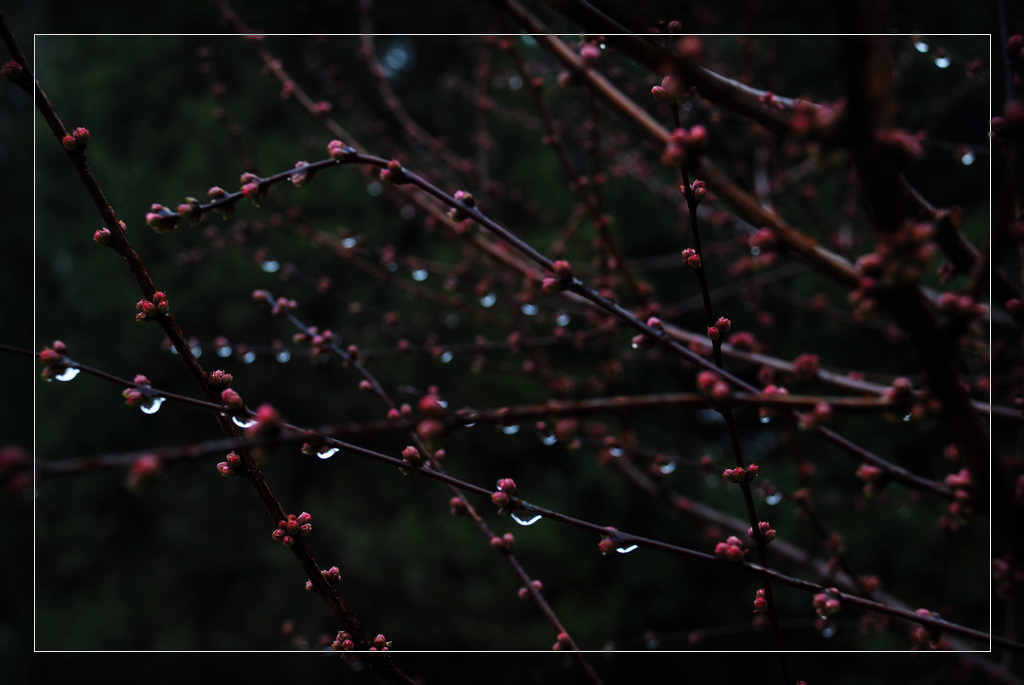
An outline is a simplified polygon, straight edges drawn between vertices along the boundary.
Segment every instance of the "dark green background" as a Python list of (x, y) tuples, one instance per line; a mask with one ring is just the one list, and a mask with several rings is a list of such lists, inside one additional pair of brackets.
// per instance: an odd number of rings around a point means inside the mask
[[(171, 205), (216, 183), (233, 190), (240, 171), (277, 172), (302, 159), (320, 159), (330, 135), (293, 103), (282, 101), (276, 81), (262, 75), (254, 45), (232, 38), (51, 37), (36, 41), (39, 76), (68, 125), (91, 128), (90, 163), (187, 333), (198, 338), (211, 369), (213, 337), (263, 346), (292, 332), (247, 299), (255, 286), (299, 299), (299, 317), (333, 328), (363, 348), (383, 351), (395, 342), (379, 321), (384, 310), (400, 312), (400, 333), (418, 342), (432, 331), (443, 341), (549, 332), (559, 300), (541, 296), (537, 318), (515, 315), (515, 283), (496, 283), (498, 318), (477, 319), (479, 306), (450, 329), (438, 310), (373, 280), (267, 221), (294, 205), (317, 230), (352, 231), (373, 247), (394, 243), (401, 254), (454, 264), (463, 247), (401, 216), (391, 200), (366, 194), (368, 180), (355, 169), (330, 170), (302, 189), (278, 186), (261, 210), (242, 204), (234, 221), (205, 220), (223, 233), (237, 222), (265, 223), (255, 240), (300, 274), (289, 281), (260, 272), (251, 245), (213, 250), (202, 226), (158, 237), (141, 220), (151, 201)], [(40, 649), (291, 649), (278, 627), (287, 618), (310, 639), (337, 629), (318, 599), (305, 594), (295, 561), (270, 541), (267, 517), (245, 482), (218, 478), (211, 459), (174, 467), (139, 492), (125, 489), (123, 472), (42, 482), (38, 491), (36, 645)], [(316, 462), (284, 449), (267, 457), (267, 474), (286, 508), (314, 513), (313, 547), (321, 561), (343, 567), (342, 591), (367, 625), (407, 649), (546, 649), (554, 635), (534, 608), (515, 599), (516, 581), (470, 525), (447, 515), (447, 492), (435, 484), (352, 458)], [(747, 621), (755, 583), (742, 574), (641, 550), (627, 557), (597, 555), (594, 537), (547, 521), (526, 530), (490, 515), (496, 529), (516, 532), (523, 562), (583, 646), (643, 649), (645, 631), (655, 631), (662, 647), (686, 649), (686, 630)], [(146, 373), (156, 386), (194, 395), (197, 390), (176, 359), (161, 349), (158, 329), (132, 321), (137, 291), (122, 263), (90, 241), (98, 219), (62, 153), (40, 121), (37, 154), (37, 346), (62, 337), (75, 358), (122, 375)], [(854, 568), (881, 574), (889, 592), (974, 626), (987, 624), (987, 532), (980, 521), (954, 539), (955, 553), (935, 533), (940, 504), (895, 486), (864, 506), (849, 458), (801, 434), (783, 449), (762, 447), (776, 435), (743, 416), (748, 445), (781, 488), (794, 488), (797, 457), (814, 459), (821, 518), (845, 533)], [(513, 474), (530, 500), (640, 533), (706, 549), (712, 544), (694, 524), (671, 515), (597, 464), (596, 450), (541, 446), (531, 425), (514, 437), (480, 425), (448, 440), (449, 470), (481, 485)], [(83, 376), (70, 385), (37, 384), (37, 458), (57, 459), (216, 437), (214, 422), (197, 410), (168, 404), (152, 418), (122, 406), (117, 388)], [(739, 330), (754, 329), (759, 310), (775, 314), (775, 330), (757, 333), (773, 354), (787, 359), (812, 348), (831, 366), (893, 373), (916, 368), (912, 352), (873, 333), (787, 305), (784, 298), (824, 292), (841, 308), (844, 295), (821, 277), (801, 275), (763, 297), (717, 301)], [(438, 163), (401, 138), (356, 57), (356, 39), (269, 39), (266, 44), (310, 91), (334, 102), (335, 116), (375, 153), (400, 156), (412, 168), (439, 174)], [(512, 202), (486, 202), (483, 208), (546, 251), (573, 203), (541, 135), (501, 117), (501, 110), (533, 112), (525, 90), (491, 89), (499, 110), (487, 118), (496, 146), (488, 161), (490, 173), (543, 208), (539, 216)], [(987, 80), (964, 86), (963, 64), (976, 56), (987, 62), (987, 39), (936, 39), (957, 61), (944, 72), (913, 52), (908, 39), (893, 39), (893, 50), (909, 59), (899, 95), (901, 125), (946, 140), (985, 145)], [(399, 45), (413, 56), (393, 85), (419, 121), (471, 156), (476, 115), (465, 94), (440, 86), (446, 74), (470, 84), (483, 43), (469, 38), (380, 38), (378, 56)], [(250, 403), (273, 401), (287, 417), (306, 424), (381, 415), (380, 406), (355, 390), (356, 377), (336, 364), (316, 371), (297, 355), (288, 364), (223, 362)], [(386, 386), (439, 384), (451, 406), (496, 406), (546, 399), (544, 385), (520, 371), (520, 357), (499, 352), (477, 376), (464, 354), (445, 366), (422, 355), (369, 358)], [(708, 51), (735, 73), (748, 66), (751, 81), (789, 95), (841, 96), (837, 43), (827, 39), (756, 39), (746, 54), (735, 39), (707, 39)], [(693, 374), (673, 361), (633, 354), (624, 333), (603, 338), (585, 353), (552, 349), (546, 359), (553, 368), (584, 377), (602, 357), (618, 356), (626, 371), (603, 394), (687, 390)], [(636, 257), (672, 253), (682, 246), (671, 208), (627, 179), (610, 183), (607, 198), (623, 250)], [(967, 169), (933, 148), (909, 173), (928, 198), (966, 207), (968, 236), (981, 243), (987, 222), (987, 157)], [(874, 418), (842, 418), (841, 432), (934, 478), (946, 472), (933, 424), (882, 424)], [(644, 445), (725, 463), (719, 429), (667, 410), (629, 419)], [(803, 229), (826, 239), (846, 197), (845, 164), (810, 177), (819, 197), (813, 208), (790, 196), (776, 199), (779, 212)], [(750, 188), (751, 139), (741, 121), (728, 115), (712, 126), (711, 157)], [(547, 89), (578, 162), (588, 97), (581, 89), (558, 90), (549, 77)], [(906, 649), (902, 634), (862, 639), (849, 621), (828, 642), (805, 630), (793, 636), (805, 649)], [(741, 516), (737, 493), (683, 468), (669, 478), (673, 488)], [(28, 98), (7, 87), (12, 168), (31, 164), (31, 152), (13, 143), (30, 132)], [(602, 128), (629, 131), (629, 138), (611, 141), (610, 158), (641, 151), (665, 184), (674, 178), (657, 164), (657, 154), (613, 115), (601, 113)], [(667, 303), (695, 294), (690, 274), (678, 269), (649, 275)], [(805, 546), (814, 545), (807, 521), (760, 503), (782, 534)], [(609, 55), (617, 81), (646, 90), (653, 80), (622, 59)], [(10, 441), (28, 445), (31, 403), (13, 404)], [(784, 590), (778, 599), (784, 616), (811, 617), (809, 596)], [(215, 100), (196, 51), (203, 46), (226, 94)], [(705, 645), (717, 649), (749, 648), (760, 643), (748, 634)], [(484, 271), (478, 261), (458, 286), (469, 298)], [(406, 441), (397, 436), (367, 440), (366, 445), (396, 453)], [(870, 230), (859, 215), (854, 257), (871, 246)], [(241, 128), (237, 137), (211, 115), (219, 104)], [(592, 231), (585, 225), (574, 263), (586, 265)], [(325, 274), (334, 282), (329, 295), (314, 295), (309, 283)], [(7, 230), (12, 250), (28, 250), (27, 231)], [(29, 500), (6, 495), (3, 506), (25, 514)], [(29, 311), (23, 296), (11, 299), (11, 321)], [(492, 54), (497, 77), (512, 73), (509, 59)], [(552, 76), (558, 71), (549, 57), (524, 45)], [(737, 234), (728, 223), (708, 240), (725, 243)], [(727, 282), (724, 264), (711, 263), (712, 284)], [(30, 346), (30, 336), (14, 327), (7, 342)], [(22, 259), (6, 277), (24, 280), (29, 263)], [(31, 609), (16, 601), (13, 616), (24, 625)], [(203, 30), (218, 30), (215, 11), (206, 9)], [(265, 15), (244, 15), (253, 26), (275, 26)], [(702, 318), (694, 311), (679, 323), (697, 330)], [(13, 628), (8, 643), (25, 643), (25, 631)], [(198, 263), (181, 262), (191, 249), (202, 252)], [(35, 372), (10, 362), (4, 374)], [(433, 273), (424, 285), (439, 290), (441, 278)], [(12, 567), (11, 585), (28, 586)], [(445, 188), (476, 187), (466, 178)], [(21, 203), (21, 226), (31, 219)]]

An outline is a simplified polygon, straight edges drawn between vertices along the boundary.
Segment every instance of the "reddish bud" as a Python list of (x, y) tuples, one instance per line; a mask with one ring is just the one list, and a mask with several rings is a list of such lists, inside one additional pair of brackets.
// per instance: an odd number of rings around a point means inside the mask
[(234, 409), (241, 409), (244, 405), (241, 396), (234, 390), (230, 388), (225, 388), (221, 394), (221, 399), (224, 404)]

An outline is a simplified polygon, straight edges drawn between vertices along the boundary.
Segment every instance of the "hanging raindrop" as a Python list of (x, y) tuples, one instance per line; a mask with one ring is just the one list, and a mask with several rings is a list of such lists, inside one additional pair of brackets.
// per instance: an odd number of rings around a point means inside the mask
[(69, 382), (75, 379), (80, 374), (80, 369), (68, 366), (63, 372), (53, 377), (57, 380), (63, 382)]
[(342, 246), (349, 249), (355, 247), (357, 243), (356, 238), (352, 237), (347, 237), (342, 240)]
[(617, 547), (616, 551), (621, 554), (627, 554), (632, 552), (638, 548), (638, 544), (633, 544), (623, 547)]
[(412, 279), (418, 282), (422, 282), (426, 280), (429, 276), (429, 272), (425, 269), (420, 268), (413, 271), (411, 275)]
[(660, 473), (664, 475), (668, 475), (672, 473), (677, 469), (676, 464), (673, 460), (667, 463), (660, 466), (659, 469)]
[(276, 357), (276, 361), (280, 363), (287, 363), (291, 358), (291, 353), (287, 350), (282, 350), (277, 353)]
[(765, 498), (766, 503), (770, 506), (774, 506), (781, 502), (782, 498), (782, 494), (777, 492), (769, 495)]
[(536, 514), (531, 517), (527, 517), (515, 511), (510, 514), (511, 518), (517, 523), (523, 526), (529, 526), (533, 525), (542, 519), (542, 515)]
[(451, 351), (446, 350), (442, 353), (440, 357), (440, 361), (445, 364), (449, 364), (453, 360), (454, 356)]
[(278, 261), (274, 260), (265, 260), (261, 265), (262, 270), (267, 273), (275, 273), (280, 269), (280, 265)]
[(571, 320), (570, 316), (565, 313), (560, 313), (556, 319), (556, 324), (560, 327), (564, 327), (568, 326)]
[(763, 416), (758, 420), (763, 424), (768, 424), (771, 422), (771, 418), (768, 416)]
[(521, 310), (524, 315), (529, 316), (533, 316), (537, 314), (538, 310), (536, 306), (530, 303), (526, 303), (521, 306)]
[(965, 166), (969, 166), (973, 164), (975, 160), (975, 156), (972, 151), (968, 150), (963, 153), (960, 159), (961, 164)]
[(828, 624), (821, 632), (822, 637), (827, 638), (833, 637), (836, 633), (836, 627), (832, 624)]
[(336, 454), (340, 449), (336, 447), (326, 447), (316, 452), (318, 458), (325, 460), (330, 458)]
[(249, 420), (245, 420), (238, 416), (232, 416), (232, 422), (237, 426), (241, 428), (246, 429), (253, 426), (257, 424), (257, 422), (255, 419)]
[(480, 303), (482, 307), (487, 308), (494, 306), (496, 299), (496, 295), (493, 293), (488, 293), (480, 298)]
[(502, 432), (506, 435), (514, 435), (518, 433), (520, 429), (519, 425), (508, 425), (501, 428)]
[(243, 363), (247, 364), (251, 364), (255, 361), (256, 357), (255, 352), (251, 351), (247, 351), (242, 358)]
[(917, 51), (922, 54), (927, 53), (929, 49), (929, 44), (922, 40), (918, 40), (914, 42), (914, 46)]
[(198, 359), (202, 354), (203, 351), (201, 346), (198, 344), (193, 344), (191, 347), (191, 351), (194, 357)]
[(543, 435), (541, 439), (542, 444), (546, 446), (551, 446), (557, 443), (557, 436), (553, 433), (551, 434)]
[(223, 345), (217, 348), (217, 355), (222, 358), (226, 358), (231, 356), (232, 352), (232, 347), (229, 345)]
[(941, 69), (945, 69), (949, 67), (951, 63), (949, 58), (945, 56), (939, 56), (935, 58), (934, 62), (937, 67)]
[(154, 414), (158, 412), (166, 398), (158, 396), (153, 398), (148, 404), (139, 405), (141, 412), (148, 415)]

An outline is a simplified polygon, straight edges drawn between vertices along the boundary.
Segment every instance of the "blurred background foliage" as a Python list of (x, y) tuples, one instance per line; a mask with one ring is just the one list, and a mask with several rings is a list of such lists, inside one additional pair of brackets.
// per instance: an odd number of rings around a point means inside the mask
[[(387, 389), (411, 404), (434, 383), (451, 407), (495, 407), (563, 398), (691, 390), (693, 369), (657, 352), (632, 350), (628, 330), (597, 335), (581, 350), (565, 344), (517, 353), (499, 350), (478, 359), (460, 343), (548, 335), (562, 319), (572, 333), (594, 327), (582, 308), (558, 297), (523, 290), (523, 282), (436, 227), (392, 189), (354, 168), (327, 170), (301, 188), (276, 185), (260, 209), (243, 202), (230, 220), (212, 216), (170, 235), (156, 235), (142, 221), (151, 202), (174, 205), (217, 184), (233, 191), (242, 170), (266, 175), (324, 157), (330, 133), (298, 106), (262, 68), (257, 48), (264, 45), (370, 152), (399, 159), (449, 190), (471, 189), (484, 210), (544, 252), (559, 240), (575, 204), (512, 60), (479, 37), (379, 37), (374, 45), (391, 85), (416, 121), (487, 171), (461, 176), (401, 132), (358, 54), (359, 38), (130, 37), (46, 35), (35, 39), (37, 73), (67, 125), (90, 128), (89, 162), (206, 368), (226, 368), (250, 406), (270, 401), (289, 419), (305, 425), (382, 418), (383, 408), (339, 362), (313, 366), (288, 325), (249, 300), (254, 287), (298, 300), (297, 316), (359, 346)], [(36, 644), (38, 649), (295, 649), (339, 628), (316, 597), (307, 594), (294, 559), (268, 538), (272, 526), (247, 482), (218, 477), (213, 458), (167, 466), (153, 480), (128, 488), (124, 471), (46, 479), (36, 496)], [(314, 514), (313, 549), (322, 564), (342, 567), (342, 592), (369, 630), (384, 632), (401, 649), (546, 649), (555, 636), (533, 605), (516, 599), (517, 579), (468, 522), (450, 517), (444, 487), (353, 456), (315, 460), (283, 447), (264, 455), (266, 474), (286, 509)], [(548, 521), (523, 529), (480, 502), (494, 528), (515, 533), (520, 558), (579, 643), (589, 649), (736, 649), (764, 647), (767, 639), (750, 628), (750, 602), (758, 583), (736, 569), (693, 563), (647, 550), (601, 557), (595, 536)], [(776, 487), (788, 492), (800, 486), (799, 463), (817, 466), (810, 483), (821, 520), (843, 534), (852, 568), (882, 577), (885, 591), (973, 627), (988, 625), (988, 529), (979, 519), (948, 539), (935, 527), (944, 504), (896, 485), (864, 498), (851, 458), (819, 440), (748, 411), (739, 414), (745, 450)], [(35, 337), (14, 326), (4, 342), (37, 348), (60, 337), (74, 359), (127, 377), (144, 372), (158, 388), (195, 395), (199, 389), (166, 347), (158, 327), (133, 321), (137, 288), (118, 258), (91, 242), (97, 215), (43, 121), (38, 121), (35, 165), (35, 257), (3, 272), (10, 293), (35, 269)], [(988, 223), (988, 38), (981, 37), (909, 39), (890, 41), (898, 63), (898, 120), (907, 130), (928, 132), (925, 155), (907, 173), (926, 198), (965, 209), (965, 235), (982, 246)], [(920, 377), (912, 348), (904, 341), (850, 321), (844, 291), (805, 269), (779, 277), (729, 274), (753, 227), (727, 217), (713, 200), (706, 204), (711, 286), (754, 283), (714, 299), (736, 330), (754, 332), (769, 354), (786, 359), (814, 351), (828, 368), (868, 371), (868, 378)], [(452, 474), (482, 485), (512, 475), (529, 501), (646, 535), (710, 551), (718, 535), (632, 487), (601, 461), (601, 448), (587, 441), (578, 449), (527, 422), (517, 427), (485, 425), (454, 431), (443, 442)], [(577, 167), (606, 174), (605, 202), (618, 243), (667, 307), (697, 295), (695, 280), (672, 256), (689, 243), (672, 202), (650, 188), (674, 188), (675, 177), (629, 123), (598, 106), (599, 154), (584, 151), (592, 101), (583, 87), (557, 85), (558, 65), (529, 38), (515, 39), (544, 87)], [(807, 176), (769, 198), (784, 218), (853, 260), (874, 245), (845, 154), (766, 137), (739, 117), (699, 103), (683, 109), (687, 123), (709, 126), (711, 159), (749, 190), (757, 175), (801, 167)], [(118, 388), (83, 375), (70, 384), (35, 382), (36, 457), (44, 462), (218, 438), (212, 418), (195, 408), (167, 403), (151, 417), (123, 405)], [(843, 95), (838, 40), (827, 38), (720, 37), (703, 41), (709, 63), (742, 80), (783, 94), (831, 101)], [(636, 436), (638, 446), (681, 457), (666, 486), (742, 519), (736, 489), (685, 464), (709, 454), (718, 469), (732, 464), (719, 420), (712, 412), (659, 410), (593, 418), (610, 434)], [(922, 475), (940, 479), (952, 469), (940, 454), (948, 439), (932, 419), (908, 422), (844, 415), (834, 422), (843, 434)], [(855, 610), (842, 613), (830, 638), (815, 629), (809, 594), (780, 588), (779, 613), (794, 621), (787, 639), (805, 649), (908, 649), (905, 627), (863, 636)], [(2, 139), (12, 168), (28, 168), (33, 158), (16, 139), (31, 130), (28, 98), (8, 86)], [(646, 96), (656, 78), (611, 52), (599, 66), (667, 126), (670, 112)], [(825, 557), (822, 544), (790, 502), (768, 505), (760, 491), (757, 505), (784, 537)], [(596, 275), (593, 227), (584, 219), (566, 254), (587, 278)], [(9, 408), (10, 443), (31, 444), (32, 402), (18, 401)], [(8, 235), (9, 254), (28, 251), (29, 212), (22, 202)], [(398, 433), (359, 437), (359, 444), (395, 454), (409, 441)], [(222, 30), (213, 9), (200, 19), (176, 20), (167, 30)], [(309, 232), (355, 242), (347, 257), (310, 241)], [(252, 26), (275, 31), (274, 11), (246, 8)], [(701, 331), (702, 311), (686, 306), (671, 322)], [(6, 382), (24, 387), (32, 367), (2, 364)], [(380, 31), (398, 22), (394, 6), (374, 8)], [(3, 506), (22, 513), (31, 493), (5, 495)], [(25, 297), (7, 303), (11, 320), (25, 320)], [(424, 292), (462, 298), (459, 307), (438, 306)], [(26, 175), (13, 175), (13, 196), (31, 194)], [(826, 314), (807, 307), (807, 300), (822, 293), (829, 302)], [(438, 350), (397, 353), (398, 339)], [(353, 260), (376, 263), (384, 280), (367, 275)], [(23, 623), (32, 609), (12, 602), (12, 618)], [(551, 380), (573, 378), (573, 387), (552, 391)], [(217, 337), (229, 339), (230, 355), (218, 357)], [(306, 3), (292, 3), (297, 17), (315, 15)], [(729, 365), (751, 380), (756, 367)], [(501, 181), (503, 192), (487, 192), (488, 179)]]

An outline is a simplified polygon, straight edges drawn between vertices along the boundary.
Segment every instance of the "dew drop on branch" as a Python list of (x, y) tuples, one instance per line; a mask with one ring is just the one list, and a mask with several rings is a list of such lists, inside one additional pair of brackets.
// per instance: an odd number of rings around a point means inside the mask
[(280, 265), (278, 261), (274, 260), (266, 260), (261, 264), (261, 268), (264, 272), (269, 273), (275, 273), (280, 269)]
[(325, 447), (316, 453), (318, 458), (324, 460), (328, 459), (334, 456), (340, 449), (336, 447)]
[(217, 348), (217, 353), (218, 357), (225, 358), (230, 357), (233, 351), (231, 345), (222, 345)]
[(425, 281), (429, 277), (429, 273), (426, 269), (417, 269), (412, 272), (411, 276), (414, 281), (421, 282)]
[(951, 63), (949, 58), (945, 56), (939, 56), (935, 58), (934, 62), (937, 67), (941, 69), (945, 69), (949, 67)]
[(929, 44), (922, 40), (918, 40), (914, 42), (914, 47), (918, 52), (923, 54), (929, 51)]
[(565, 312), (558, 314), (556, 321), (556, 325), (563, 328), (568, 326), (571, 320), (570, 316)]
[(501, 427), (501, 431), (506, 435), (514, 435), (518, 433), (520, 429), (520, 425), (509, 425)]
[(551, 434), (546, 434), (541, 437), (541, 441), (543, 445), (547, 446), (551, 446), (557, 443), (557, 436), (553, 433), (549, 433)]
[(776, 492), (769, 495), (765, 498), (765, 502), (770, 506), (774, 506), (781, 502), (783, 494)]
[(73, 367), (67, 367), (63, 372), (53, 377), (57, 380), (63, 382), (69, 382), (75, 379), (80, 373), (80, 369)]
[(975, 156), (973, 152), (967, 149), (962, 155), (960, 159), (961, 164), (965, 166), (969, 166), (973, 164), (975, 160)]
[(768, 416), (763, 416), (758, 420), (763, 424), (768, 424), (771, 422), (771, 418)]
[(246, 420), (238, 416), (232, 416), (232, 422), (240, 428), (246, 429), (253, 426), (257, 424), (256, 419)]
[(535, 524), (541, 520), (543, 516), (536, 514), (531, 517), (519, 513), (514, 511), (509, 515), (513, 520), (520, 525), (525, 526), (530, 526)]
[(632, 544), (630, 545), (616, 548), (616, 552), (623, 554), (628, 554), (632, 552), (638, 548), (638, 544)]
[(191, 349), (192, 355), (197, 359), (201, 357), (203, 351), (201, 346), (198, 344), (192, 344)]
[(150, 415), (157, 413), (161, 407), (166, 398), (162, 397), (155, 397), (147, 404), (140, 405), (140, 411), (145, 414)]
[(492, 292), (481, 297), (480, 302), (481, 306), (485, 308), (489, 308), (493, 307), (497, 299), (495, 294)]
[(291, 353), (287, 350), (280, 350), (276, 355), (276, 361), (283, 364), (289, 362), (291, 358)]
[(445, 364), (449, 364), (453, 360), (454, 356), (452, 352), (447, 350), (442, 353), (440, 357), (440, 361)]
[(537, 314), (538, 310), (536, 306), (530, 303), (526, 303), (521, 306), (521, 310), (524, 315), (529, 316), (533, 316)]
[(674, 472), (677, 467), (675, 461), (671, 461), (667, 463), (660, 466), (659, 469), (660, 473), (664, 475), (668, 475)]
[(242, 358), (243, 363), (247, 364), (251, 364), (255, 361), (256, 357), (256, 353), (250, 350), (245, 353)]
[(352, 237), (347, 237), (342, 240), (342, 247), (350, 249), (356, 247), (357, 242), (356, 238)]

